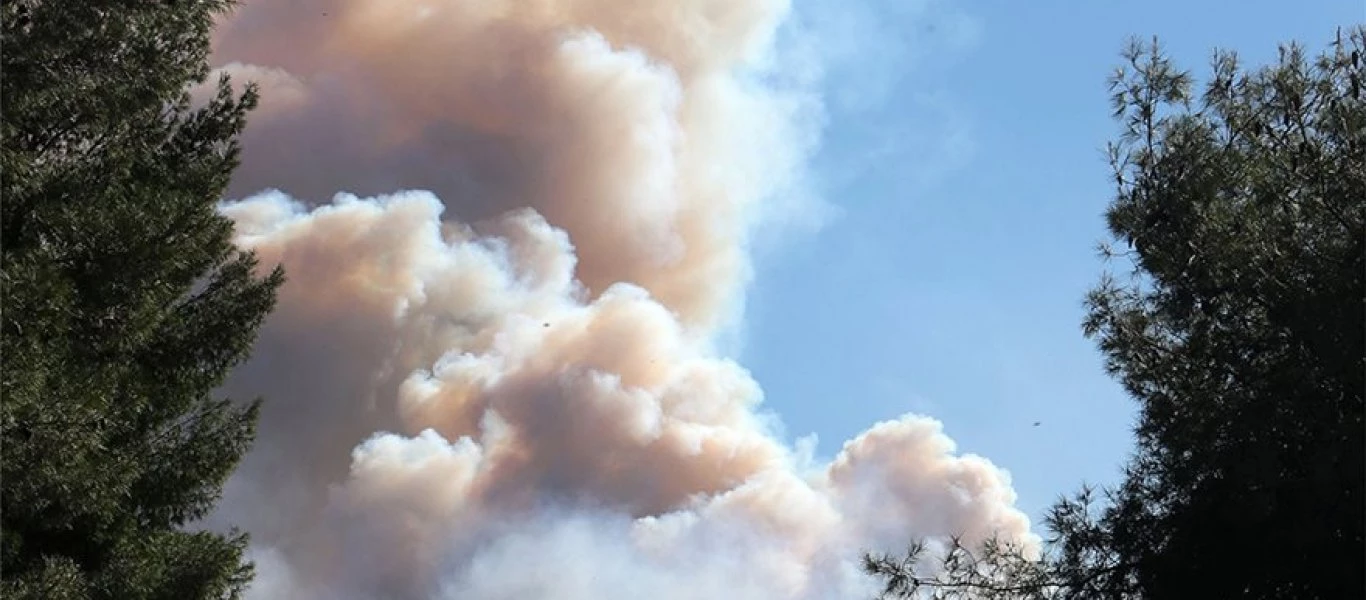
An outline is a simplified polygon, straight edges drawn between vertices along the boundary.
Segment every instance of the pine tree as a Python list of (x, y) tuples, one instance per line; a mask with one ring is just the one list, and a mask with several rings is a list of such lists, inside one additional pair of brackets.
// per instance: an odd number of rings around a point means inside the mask
[(230, 0), (9, 0), (0, 8), (3, 28), (0, 247), (0, 350), (3, 354), (0, 414), (0, 595), (9, 598), (216, 598), (237, 596), (251, 576), (243, 534), (191, 531), (186, 526), (207, 513), (253, 437), (259, 404), (239, 404), (211, 395), (232, 366), (244, 359), (283, 279), (279, 270), (260, 276), (253, 256), (233, 248), (231, 223), (215, 211), (238, 159), (237, 137), (257, 97), (253, 88), (237, 96), (223, 79), (208, 104), (192, 107), (188, 89), (208, 76), (209, 36), (215, 17), (232, 7)]
[(1132, 267), (1128, 276), (1107, 276), (1088, 298), (1084, 332), (1098, 341), (1109, 371), (1138, 403), (1137, 446), (1121, 484), (1096, 503), (1089, 489), (1054, 506), (1047, 524), (1054, 536), (1042, 560), (1027, 559), (1015, 548), (999, 545), (973, 550), (956, 545), (934, 577), (917, 567), (915, 558), (868, 557), (868, 570), (883, 577), (891, 596), (927, 593), (966, 598), (1358, 598), (1366, 587), (1363, 508), (1366, 504), (1366, 423), (1362, 423), (1366, 365), (1366, 97), (1362, 54), (1366, 51), (1366, 27), (1356, 27), (1313, 61), (1297, 45), (1283, 46), (1278, 63), (1249, 73), (1228, 53), (1218, 53), (1202, 96), (1194, 97), (1191, 77), (1173, 66), (1157, 45), (1134, 45), (1112, 81), (1115, 114), (1125, 129), (1111, 149), (1117, 193), (1106, 215), (1120, 258)]

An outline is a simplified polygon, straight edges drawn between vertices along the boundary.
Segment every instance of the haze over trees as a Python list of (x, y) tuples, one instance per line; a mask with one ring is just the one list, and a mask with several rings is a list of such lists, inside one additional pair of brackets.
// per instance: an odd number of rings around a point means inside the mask
[(1363, 376), (1366, 366), (1366, 136), (1366, 26), (1342, 32), (1323, 54), (1309, 57), (1299, 45), (1284, 46), (1276, 64), (1248, 70), (1230, 53), (1218, 52), (1203, 88), (1168, 59), (1157, 44), (1134, 43), (1110, 83), (1121, 134), (1109, 148), (1117, 191), (1106, 215), (1120, 272), (1106, 275), (1086, 299), (1085, 334), (1097, 341), (1109, 371), (1137, 402), (1136, 447), (1119, 484), (1099, 498), (1089, 488), (1056, 504), (1045, 522), (1052, 535), (1042, 556), (1033, 557), (1008, 544), (952, 545), (945, 552), (927, 553), (922, 543), (905, 556), (868, 556), (865, 568), (882, 579), (888, 597), (983, 598), (1357, 598), (1366, 587), (1363, 523), (1366, 442), (1363, 438)]
[(208, 75), (209, 36), (214, 17), (232, 4), (222, 0), (64, 2), (16, 0), (0, 7), (3, 20), (2, 238), (3, 369), (0, 373), (0, 480), (0, 596), (7, 598), (186, 599), (232, 597), (242, 590), (253, 570), (243, 557), (245, 536), (186, 530), (182, 527), (205, 514), (253, 438), (258, 405), (235, 404), (210, 394), (233, 366), (244, 358), (283, 278), (279, 271), (258, 277), (254, 258), (232, 246), (232, 224), (215, 211), (237, 161), (237, 136), (257, 98), (253, 90), (236, 96), (224, 80), (206, 106), (192, 108), (187, 90)]

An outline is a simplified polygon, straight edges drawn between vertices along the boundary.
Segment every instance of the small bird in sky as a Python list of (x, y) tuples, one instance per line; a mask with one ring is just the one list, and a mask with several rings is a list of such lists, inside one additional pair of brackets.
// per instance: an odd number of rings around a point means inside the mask
[(1039, 421), (1035, 421), (1033, 424), (1034, 427), (1037, 427), (1041, 425), (1041, 422)]

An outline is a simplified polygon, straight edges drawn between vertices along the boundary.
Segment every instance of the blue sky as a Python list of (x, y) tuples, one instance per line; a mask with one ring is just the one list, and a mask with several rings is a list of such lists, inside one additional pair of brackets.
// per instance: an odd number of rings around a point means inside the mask
[(825, 93), (829, 123), (814, 167), (823, 197), (840, 211), (823, 229), (761, 256), (749, 304), (743, 362), (764, 387), (769, 408), (781, 414), (791, 440), (814, 432), (821, 439), (817, 454), (829, 457), (845, 441), (877, 421), (913, 411), (940, 418), (963, 452), (982, 454), (1012, 473), (1020, 506), (1036, 520), (1058, 494), (1074, 490), (1080, 482), (1113, 482), (1130, 447), (1131, 403), (1102, 371), (1100, 356), (1080, 332), (1081, 298), (1103, 269), (1092, 248), (1104, 235), (1102, 213), (1112, 192), (1102, 148), (1114, 132), (1105, 85), (1128, 35), (1159, 36), (1179, 63), (1201, 75), (1214, 46), (1239, 51), (1250, 65), (1274, 60), (1278, 41), (1300, 40), (1317, 52), (1331, 39), (1335, 27), (1366, 21), (1366, 0), (1125, 2), (1114, 0), (977, 1), (919, 0), (823, 3), (795, 0), (798, 17), (815, 27), (831, 55)]

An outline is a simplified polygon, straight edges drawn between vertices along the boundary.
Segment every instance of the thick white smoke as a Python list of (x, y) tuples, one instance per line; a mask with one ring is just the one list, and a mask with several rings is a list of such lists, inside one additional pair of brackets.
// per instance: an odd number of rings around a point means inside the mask
[(981, 458), (958, 455), (936, 421), (915, 415), (879, 424), (848, 443), (830, 465), (818, 465), (777, 438), (756, 383), (742, 367), (716, 353), (716, 337), (736, 314), (748, 275), (747, 242), (753, 231), (814, 209), (801, 195), (801, 170), (819, 131), (818, 104), (807, 85), (774, 77), (773, 33), (789, 9), (777, 0), (691, 0), (675, 2), (483, 0), (248, 1), (220, 30), (216, 54), (226, 71), (261, 83), (266, 100), (247, 131), (245, 159), (233, 192), (247, 199), (224, 204), (242, 245), (287, 268), (290, 280), (254, 354), (226, 386), (235, 397), (267, 396), (257, 447), (229, 486), (217, 522), (239, 524), (252, 533), (259, 574), (252, 593), (258, 598), (834, 598), (868, 592), (856, 562), (862, 550), (898, 548), (914, 535), (1030, 536), (1005, 474)]

